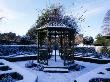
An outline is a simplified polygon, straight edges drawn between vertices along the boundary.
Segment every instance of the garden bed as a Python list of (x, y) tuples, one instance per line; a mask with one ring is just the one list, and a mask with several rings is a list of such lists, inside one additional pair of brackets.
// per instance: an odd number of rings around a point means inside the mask
[(23, 80), (23, 76), (20, 74), (16, 72), (11, 72), (13, 73), (8, 73), (0, 74), (0, 80), (3, 80), (4, 78), (8, 78), (8, 76), (9, 76), (16, 81), (21, 80)]
[(88, 57), (81, 57), (75, 56), (74, 59), (80, 61), (88, 62), (101, 64), (105, 64), (110, 63), (110, 59), (101, 59)]
[(5, 71), (10, 70), (12, 69), (8, 66), (0, 66), (0, 71)]
[(26, 70), (12, 63), (2, 59), (0, 59), (0, 62), (4, 64), (5, 65), (1, 65), (0, 68), (1, 66), (0, 70), (1, 68), (0, 75), (0, 82), (10, 82), (8, 81), (13, 82), (17, 82), (15, 81), (20, 82), (35, 82), (37, 77), (37, 76)]
[(4, 65), (4, 63), (0, 62), (0, 65)]
[(32, 60), (37, 60), (37, 56), (35, 55), (22, 56), (24, 55), (20, 56), (15, 57), (17, 56), (13, 57), (7, 57), (9, 56), (5, 57), (1, 57), (1, 59), (4, 59), (11, 62), (21, 61)]
[(93, 79), (89, 80), (89, 82), (110, 82), (110, 78), (91, 78)]

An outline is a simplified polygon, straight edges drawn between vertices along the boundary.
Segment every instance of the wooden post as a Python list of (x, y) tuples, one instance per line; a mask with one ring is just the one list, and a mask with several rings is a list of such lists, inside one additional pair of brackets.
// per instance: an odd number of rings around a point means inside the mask
[(38, 34), (38, 56), (37, 59), (39, 64), (39, 30), (37, 34)]
[[(47, 53), (48, 55), (47, 56), (49, 55), (50, 56), (50, 52), (49, 52), (49, 36), (48, 35), (49, 35), (48, 31), (47, 31), (47, 51), (48, 53)], [(47, 59), (47, 65), (48, 65), (48, 57), (46, 58)], [(48, 53), (49, 53), (49, 54)]]
[(50, 46), (51, 44), (50, 45), (51, 39), (50, 37), (51, 37), (49, 33), (48, 34), (48, 47), (49, 57), (50, 55)]
[(61, 32), (61, 57), (62, 55), (62, 30)]
[(56, 29), (55, 31), (55, 62), (56, 60)]
[(72, 48), (73, 54), (72, 52), (73, 56), (73, 62), (74, 60), (74, 49), (75, 51), (74, 47), (75, 39), (75, 34), (73, 34), (73, 38), (71, 39), (73, 39)]
[[(65, 49), (66, 51), (65, 46), (65, 30), (64, 32), (64, 46), (63, 44), (64, 48), (64, 54), (65, 56), (65, 51), (66, 53)], [(64, 56), (64, 65), (65, 67), (66, 60)]]
[(75, 35), (73, 31), (70, 32), (72, 36), (71, 37), (71, 45), (72, 55), (72, 59), (74, 62), (74, 47), (75, 39)]

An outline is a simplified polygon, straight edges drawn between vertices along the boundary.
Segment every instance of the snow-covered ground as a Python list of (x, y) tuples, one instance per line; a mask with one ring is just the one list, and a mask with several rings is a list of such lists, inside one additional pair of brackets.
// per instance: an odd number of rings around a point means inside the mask
[[(106, 64), (95, 69), (83, 75), (76, 79), (77, 81), (78, 82), (83, 82), (81, 81), (88, 82), (90, 82), (88, 81), (94, 78), (109, 78), (110, 80), (110, 71), (105, 70), (108, 68), (110, 68), (110, 63), (108, 64)], [(109, 82), (110, 82), (110, 81), (109, 80)]]
[[(26, 65), (27, 61), (22, 61), (18, 62), (15, 62), (13, 63), (29, 71), (37, 76), (38, 76), (39, 82), (74, 82), (75, 79), (79, 78), (83, 75), (84, 75), (89, 72), (91, 72), (91, 71), (96, 69), (99, 68), (105, 64), (98, 64), (86, 62), (79, 61), (75, 61), (76, 64), (86, 67), (80, 71), (71, 71), (68, 73), (50, 73), (46, 72), (48, 73), (42, 71), (38, 71), (33, 68), (25, 68), (25, 63)], [(47, 62), (49, 62), (49, 66), (57, 66), (55, 67), (60, 66), (60, 67), (64, 66), (63, 63), (63, 59), (62, 61), (58, 55), (59, 54), (57, 50), (57, 57), (56, 55), (57, 59), (55, 63), (55, 55), (54, 57), (55, 52), (51, 53), (53, 54), (53, 57)], [(34, 63), (37, 63), (37, 60), (35, 60)]]
[(16, 72), (22, 75), (23, 76), (23, 80), (19, 80), (16, 82), (35, 82), (35, 81), (37, 77), (36, 75), (31, 72), (28, 71), (19, 66), (20, 65), (14, 64), (12, 63), (2, 59), (0, 59), (0, 62), (4, 63), (5, 66), (10, 66), (8, 67), (12, 68), (12, 70), (6, 71), (0, 71), (0, 74), (9, 73)]
[[(37, 77), (38, 75), (39, 82), (72, 82), (76, 79), (82, 75), (87, 73), (101, 66), (103, 66), (103, 64), (97, 64), (85, 62), (77, 61), (74, 62), (80, 65), (85, 66), (85, 68), (80, 71), (71, 71), (68, 73), (46, 73), (42, 71), (33, 70), (35, 69), (33, 68), (25, 68), (25, 63), (26, 65), (27, 61), (21, 61), (19, 62), (15, 62), (13, 63), (23, 68), (36, 75)], [(35, 60), (34, 62), (36, 62)]]
[[(35, 67), (31, 68), (26, 68), (25, 65), (28, 61), (20, 61), (16, 62), (10, 63), (7, 62), (9, 66), (10, 66), (18, 72), (23, 75), (24, 75), (25, 79), (25, 81), (19, 81), (22, 82), (35, 82), (35, 77), (36, 79), (38, 75), (38, 82), (74, 82), (74, 80), (77, 80), (79, 82), (89, 82), (89, 80), (95, 77), (106, 77), (104, 78), (109, 77), (110, 79), (110, 73), (108, 71), (104, 70), (109, 67), (110, 69), (110, 64), (98, 64), (87, 62), (79, 61), (75, 61), (76, 64), (80, 65), (85, 67), (85, 68), (79, 71), (70, 71), (67, 73), (50, 73), (36, 70), (36, 68)], [(60, 66), (60, 67), (64, 66), (63, 63), (63, 59), (62, 61), (58, 55), (58, 51), (57, 50), (57, 54), (56, 58), (57, 57), (56, 59), (58, 60), (55, 61), (54, 57), (55, 59), (54, 53), (56, 52), (53, 52), (53, 56), (49, 60), (48, 62), (49, 66), (57, 66), (55, 67)], [(96, 74), (100, 72), (104, 72), (106, 74), (100, 75), (102, 74)], [(37, 60), (32, 61), (35, 63), (37, 63)]]

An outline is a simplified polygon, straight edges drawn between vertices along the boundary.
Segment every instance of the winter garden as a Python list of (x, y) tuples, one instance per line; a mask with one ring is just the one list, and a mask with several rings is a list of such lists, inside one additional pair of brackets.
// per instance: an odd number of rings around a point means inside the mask
[[(109, 45), (110, 38), (109, 33), (105, 35), (98, 34), (95, 42), (92, 37), (82, 37), (79, 31), (79, 23), (85, 22), (84, 21), (83, 15), (77, 18), (76, 17), (64, 14), (64, 10), (63, 6), (54, 4), (41, 11), (41, 15), (39, 15), (33, 26), (28, 31), (25, 36), (18, 36), (14, 33), (10, 32), (11, 33), (0, 33), (0, 82), (110, 82), (110, 43)], [(109, 12), (108, 10), (107, 15), (110, 19), (110, 16), (108, 16), (108, 12), (110, 15), (110, 10)], [(1, 16), (0, 20), (4, 19)], [(82, 47), (80, 44), (82, 44), (83, 43)]]

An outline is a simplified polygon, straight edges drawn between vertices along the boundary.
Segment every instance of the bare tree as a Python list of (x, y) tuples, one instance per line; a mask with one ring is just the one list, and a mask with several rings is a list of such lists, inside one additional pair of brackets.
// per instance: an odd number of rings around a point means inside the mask
[(5, 17), (0, 17), (0, 22), (1, 20)]
[(108, 10), (105, 16), (103, 21), (104, 23), (102, 27), (103, 29), (102, 34), (103, 32), (104, 36), (106, 36), (110, 35), (110, 10)]

